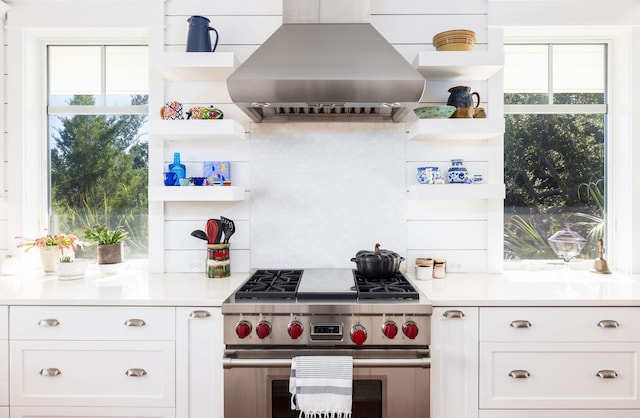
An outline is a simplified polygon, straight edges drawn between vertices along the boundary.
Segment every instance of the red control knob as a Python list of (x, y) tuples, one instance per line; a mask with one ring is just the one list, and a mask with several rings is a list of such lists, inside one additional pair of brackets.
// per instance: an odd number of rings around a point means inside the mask
[(235, 331), (238, 337), (242, 339), (245, 338), (250, 335), (252, 328), (252, 327), (251, 323), (245, 320), (241, 320), (236, 326)]
[(386, 321), (382, 327), (382, 331), (385, 337), (392, 339), (397, 335), (398, 331), (398, 327), (394, 321)]
[(350, 335), (352, 342), (354, 342), (357, 346), (363, 345), (367, 338), (367, 334), (366, 330), (362, 325), (358, 324), (357, 324), (352, 327)]
[(256, 326), (256, 333), (260, 339), (263, 339), (270, 335), (271, 331), (271, 325), (268, 321), (264, 321), (264, 320), (259, 322)]
[(298, 321), (294, 321), (289, 322), (287, 330), (290, 337), (294, 340), (298, 338), (302, 335), (303, 331), (303, 324)]
[(408, 337), (410, 339), (415, 339), (418, 334), (418, 327), (416, 323), (412, 321), (407, 321), (403, 326), (403, 331), (404, 335)]

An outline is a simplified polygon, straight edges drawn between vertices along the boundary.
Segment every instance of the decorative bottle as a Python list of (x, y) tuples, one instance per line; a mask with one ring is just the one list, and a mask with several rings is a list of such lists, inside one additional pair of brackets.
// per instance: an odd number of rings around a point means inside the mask
[(463, 159), (451, 159), (451, 166), (448, 170), (448, 177), (449, 183), (459, 183), (457, 184), (471, 183), (471, 179), (469, 176), (468, 171), (463, 165)]
[(169, 165), (169, 171), (172, 172), (176, 173), (177, 177), (175, 185), (179, 185), (180, 183), (180, 179), (182, 178), (186, 178), (186, 168), (184, 164), (181, 164), (180, 159), (180, 153), (175, 151), (174, 156), (174, 161), (173, 163)]

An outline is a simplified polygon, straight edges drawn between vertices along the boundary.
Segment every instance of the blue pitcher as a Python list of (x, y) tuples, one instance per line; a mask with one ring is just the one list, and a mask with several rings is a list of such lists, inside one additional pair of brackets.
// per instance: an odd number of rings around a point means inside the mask
[[(192, 16), (187, 20), (189, 23), (189, 27), (186, 48), (186, 52), (213, 52), (216, 50), (219, 38), (218, 33), (215, 29), (209, 26), (210, 22), (208, 18), (201, 16)], [(209, 31), (214, 31), (216, 36), (213, 48), (211, 46), (211, 39), (209, 34)]]
[[(476, 109), (480, 103), (480, 97), (478, 92), (471, 92), (471, 88), (467, 86), (456, 86), (449, 89), (448, 91), (450, 95), (446, 104), (457, 108), (456, 112), (450, 117), (455, 118), (472, 118)], [(474, 101), (474, 96), (476, 100)]]

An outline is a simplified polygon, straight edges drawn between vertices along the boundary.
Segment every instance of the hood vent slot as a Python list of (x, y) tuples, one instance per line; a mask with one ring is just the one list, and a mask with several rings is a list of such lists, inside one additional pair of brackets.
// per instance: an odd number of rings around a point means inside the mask
[(290, 107), (281, 106), (275, 108), (274, 114), (279, 115), (325, 115), (329, 116), (344, 115), (377, 115), (381, 114), (381, 108), (375, 107), (363, 107), (327, 106)]

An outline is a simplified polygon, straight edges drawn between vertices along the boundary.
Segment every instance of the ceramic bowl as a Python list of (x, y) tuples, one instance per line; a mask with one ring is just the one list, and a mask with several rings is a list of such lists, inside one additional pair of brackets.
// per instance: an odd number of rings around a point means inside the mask
[(414, 112), (418, 117), (422, 119), (431, 118), (450, 118), (456, 110), (456, 106), (442, 105), (437, 105), (435, 106), (430, 106), (415, 108)]
[(467, 51), (472, 49), (476, 39), (474, 31), (459, 29), (442, 32), (437, 34), (433, 38), (433, 44), (437, 51)]

